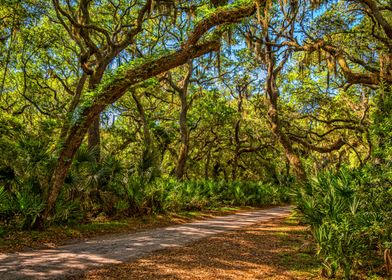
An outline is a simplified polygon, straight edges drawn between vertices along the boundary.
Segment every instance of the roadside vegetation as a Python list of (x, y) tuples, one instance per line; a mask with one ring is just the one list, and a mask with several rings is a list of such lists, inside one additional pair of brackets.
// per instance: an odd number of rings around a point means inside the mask
[[(107, 180), (108, 184), (103, 188), (101, 184), (99, 188), (78, 185), (66, 188), (56, 206), (56, 214), (47, 221), (47, 225), (73, 224), (90, 221), (101, 217), (116, 218), (164, 213), (179, 213), (185, 211), (198, 211), (222, 207), (241, 206), (249, 206), (258, 207), (284, 204), (289, 202), (289, 188), (273, 186), (272, 184), (257, 182), (241, 182), (187, 181), (181, 182), (175, 179), (155, 179), (149, 182), (144, 182), (141, 178), (131, 177), (119, 182)], [(3, 232), (6, 228), (25, 229), (31, 229), (34, 223), (44, 208), (44, 201), (29, 188), (19, 188), (9, 191), (1, 186), (0, 193), (3, 198), (0, 211), (5, 222), (2, 226)], [(89, 175), (87, 181), (89, 183)]]
[(374, 167), (355, 170), (343, 170), (338, 173), (328, 172), (322, 173), (296, 192), (296, 203), (301, 215), (301, 221), (311, 226), (311, 231), (317, 246), (317, 253), (323, 265), (323, 276), (330, 278), (337, 278), (351, 279), (362, 273), (378, 271), (386, 278), (391, 271), (392, 206), (392, 190), (391, 169), (379, 170), (373, 176)]

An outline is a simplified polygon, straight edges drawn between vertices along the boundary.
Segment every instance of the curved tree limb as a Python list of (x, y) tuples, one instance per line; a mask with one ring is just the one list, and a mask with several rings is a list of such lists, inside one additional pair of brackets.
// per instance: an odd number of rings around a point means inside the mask
[(342, 139), (341, 138), (336, 141), (336, 142), (329, 146), (322, 147), (311, 144), (299, 138), (294, 136), (290, 136), (290, 138), (291, 140), (300, 144), (308, 149), (313, 150), (311, 151), (316, 151), (320, 153), (329, 153), (333, 151), (338, 150), (344, 145), (347, 143)]
[(213, 27), (228, 23), (236, 22), (245, 17), (252, 15), (255, 11), (254, 4), (248, 4), (233, 8), (234, 7), (219, 8), (211, 15), (197, 24), (194, 29), (190, 34), (187, 41), (182, 45), (180, 49), (169, 54), (153, 60), (147, 61), (141, 65), (127, 70), (122, 75), (115, 78), (107, 85), (103, 88), (89, 106), (84, 109), (74, 124), (70, 128), (61, 148), (58, 160), (54, 169), (50, 183), (50, 189), (48, 189), (46, 194), (47, 200), (47, 205), (42, 218), (44, 219), (49, 215), (55, 204), (74, 156), (91, 124), (107, 106), (113, 103), (126, 93), (129, 87), (181, 65), (192, 59), (200, 56), (209, 52), (220, 50), (220, 41), (215, 39), (197, 44), (201, 37)]

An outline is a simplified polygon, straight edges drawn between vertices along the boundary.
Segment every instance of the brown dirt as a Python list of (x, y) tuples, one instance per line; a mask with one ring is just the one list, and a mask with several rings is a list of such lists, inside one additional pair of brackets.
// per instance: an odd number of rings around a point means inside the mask
[[(176, 248), (213, 236), (218, 236), (237, 229), (246, 228), (262, 222), (267, 223), (276, 217), (288, 217), (293, 207), (287, 206), (285, 207), (276, 207), (260, 210), (237, 213), (236, 214), (180, 225), (144, 231), (137, 233), (116, 234), (98, 237), (52, 249), (32, 250), (7, 254), (0, 254), (0, 272), (2, 280), (31, 279), (61, 279), (78, 276), (91, 269), (112, 266), (143, 258), (163, 249)], [(112, 279), (127, 279), (127, 276), (116, 276)]]
[(94, 221), (85, 224), (73, 226), (56, 226), (48, 228), (43, 231), (10, 231), (6, 234), (0, 237), (0, 253), (10, 253), (28, 249), (46, 249), (55, 248), (62, 245), (78, 242), (85, 239), (109, 234), (126, 233), (132, 233), (152, 229), (187, 223), (198, 220), (210, 219), (215, 217), (228, 215), (252, 210), (263, 209), (263, 208), (242, 207), (234, 210), (228, 209), (207, 210), (190, 212), (160, 214), (144, 216), (131, 217), (118, 220), (104, 219)]
[(276, 219), (271, 222), (264, 222), (248, 228), (215, 236), (195, 242), (183, 247), (162, 250), (133, 262), (103, 268), (87, 272), (83, 277), (73, 278), (80, 280), (127, 279), (201, 279), (205, 280), (212, 279), (268, 279), (272, 280), (305, 279), (322, 279), (319, 275), (320, 267), (315, 255), (315, 251), (306, 228), (292, 221)]

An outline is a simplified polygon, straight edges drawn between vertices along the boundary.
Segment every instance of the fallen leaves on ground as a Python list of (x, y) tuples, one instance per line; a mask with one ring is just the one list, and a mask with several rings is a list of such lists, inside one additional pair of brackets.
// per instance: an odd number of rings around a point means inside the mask
[(80, 280), (127, 279), (181, 279), (186, 280), (201, 279), (205, 280), (214, 279), (239, 279), (267, 279), (271, 280), (302, 279), (321, 279), (319, 275), (320, 266), (315, 255), (315, 250), (306, 227), (299, 225), (291, 220), (283, 220), (277, 219), (272, 221), (263, 223), (244, 229), (212, 237), (181, 247), (158, 251), (153, 253), (149, 256), (129, 263), (107, 267), (86, 272), (84, 276), (76, 278)]
[(50, 227), (42, 231), (22, 231), (11, 230), (7, 233), (3, 233), (0, 237), (0, 253), (8, 253), (15, 252), (31, 248), (36, 249), (53, 248), (62, 245), (75, 242), (83, 239), (111, 234), (130, 233), (173, 225), (191, 222), (196, 220), (209, 219), (218, 216), (222, 216), (232, 214), (243, 211), (248, 211), (254, 209), (260, 209), (262, 208), (243, 207), (241, 208), (225, 208), (213, 210), (191, 211), (179, 213), (158, 214), (142, 216), (130, 217), (117, 220), (106, 219), (102, 220), (92, 221), (88, 223), (72, 226), (56, 226)]

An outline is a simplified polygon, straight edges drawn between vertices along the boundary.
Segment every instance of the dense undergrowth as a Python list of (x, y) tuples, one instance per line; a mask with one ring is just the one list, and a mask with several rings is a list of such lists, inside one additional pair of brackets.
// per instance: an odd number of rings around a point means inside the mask
[[(270, 183), (252, 182), (234, 182), (205, 180), (193, 181), (181, 181), (171, 178), (158, 178), (147, 181), (140, 177), (128, 177), (118, 181), (114, 179), (108, 181), (106, 185), (97, 186), (91, 185), (67, 185), (56, 205), (55, 212), (47, 224), (71, 224), (77, 222), (87, 222), (91, 219), (103, 215), (111, 218), (139, 215), (147, 215), (156, 213), (175, 212), (207, 209), (224, 206), (258, 206), (282, 204), (289, 202), (289, 188), (276, 186)], [(36, 192), (29, 185), (17, 188), (7, 188), (0, 186), (0, 214), (3, 221), (3, 225), (9, 228), (24, 229), (30, 229), (45, 207), (41, 194)]]
[[(46, 226), (85, 222), (103, 215), (111, 218), (188, 210), (199, 210), (222, 206), (258, 206), (278, 204), (287, 202), (289, 198), (288, 192), (291, 179), (278, 178), (264, 182), (248, 182), (242, 181), (230, 182), (226, 180), (189, 180), (179, 181), (169, 176), (161, 176), (154, 166), (147, 168), (131, 168), (127, 166), (124, 160), (111, 155), (105, 154), (97, 163), (95, 151), (82, 146), (78, 151), (50, 219), (46, 222)], [(31, 229), (36, 223), (45, 208), (45, 192), (47, 188), (49, 175), (53, 167), (53, 156), (50, 150), (49, 140), (44, 138), (26, 134), (12, 142), (6, 142), (7, 137), (0, 138), (0, 149), (4, 160), (0, 161), (0, 226), (17, 229)]]
[(358, 272), (372, 273), (377, 270), (386, 277), (387, 272), (390, 268), (392, 241), (392, 175), (390, 167), (384, 169), (370, 166), (361, 169), (353, 170), (342, 170), (338, 173), (324, 172), (320, 174), (296, 192), (295, 200), (304, 222), (311, 225), (312, 233), (318, 246), (318, 254), (324, 264), (323, 275), (330, 278), (335, 277), (349, 279), (355, 278)]

